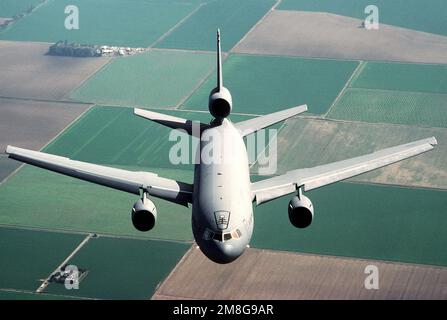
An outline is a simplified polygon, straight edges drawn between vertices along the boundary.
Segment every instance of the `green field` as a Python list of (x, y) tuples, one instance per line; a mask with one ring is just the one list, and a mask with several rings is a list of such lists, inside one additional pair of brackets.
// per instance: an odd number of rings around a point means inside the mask
[(312, 119), (295, 118), (287, 121), (278, 136), (278, 168), (280, 173), (299, 168), (311, 167), (366, 154), (385, 148), (407, 143), (416, 140), (435, 136), (440, 143), (435, 149), (427, 153), (385, 168), (373, 171), (355, 178), (355, 180), (383, 183), (447, 189), (447, 145), (442, 141), (447, 141), (447, 129), (441, 128), (417, 128), (409, 126), (382, 124), (347, 122), (331, 121)]
[(255, 227), (252, 246), (259, 248), (305, 252), (342, 256), (447, 266), (447, 251), (445, 250), (447, 221), (445, 214), (447, 203), (446, 192), (420, 189), (411, 189), (347, 183), (339, 183), (306, 193), (315, 206), (315, 220), (309, 228), (302, 230), (294, 228), (288, 220), (287, 211), (288, 197), (270, 202), (255, 208)]
[[(28, 16), (15, 23), (0, 34), (0, 39), (28, 41), (53, 42), (60, 40), (67, 40), (91, 44), (128, 46), (133, 47), (146, 47), (153, 43), (165, 33), (194, 10), (198, 4), (173, 0), (154, 0), (150, 1), (140, 0), (127, 1), (123, 0), (51, 0)], [(66, 30), (65, 25), (65, 20), (67, 16), (64, 12), (67, 5), (76, 5), (79, 9), (79, 30)]]
[(347, 120), (382, 123), (390, 123), (422, 126), (429, 127), (447, 127), (447, 94), (436, 94), (412, 92), (388, 91), (350, 88), (346, 90), (341, 98), (328, 114), (328, 118)]
[[(357, 61), (343, 61), (270, 56), (232, 54), (225, 61), (223, 68), (224, 84), (230, 89), (233, 99), (233, 112), (253, 114), (264, 114), (303, 104), (308, 104), (310, 114), (324, 114), (342, 89), (358, 65)], [(181, 108), (197, 110), (207, 110), (207, 103), (210, 90), (215, 86), (216, 81), (214, 73), (185, 103)]]
[(158, 50), (130, 57), (116, 58), (104, 68), (71, 94), (70, 98), (73, 100), (103, 104), (160, 107), (174, 107), (192, 91), (197, 85), (215, 66), (215, 55), (210, 54), (172, 51), (162, 51)]
[(280, 4), (277, 9), (307, 11), (319, 11), (348, 16), (361, 19), (364, 19), (369, 15), (364, 13), (365, 9), (368, 5), (376, 5), (379, 9), (379, 21), (383, 23), (406, 28), (432, 33), (443, 35), (447, 35), (446, 15), (447, 3), (443, 0), (430, 0), (429, 2), (420, 0), (335, 0), (328, 1), (326, 0), (315, 0), (311, 1), (305, 0), (283, 0)]
[[(134, 203), (138, 200), (137, 196), (92, 184), (46, 171), (38, 168), (27, 166), (12, 177), (0, 188), (0, 224), (39, 227), (58, 230), (79, 231), (152, 238), (156, 238), (179, 240), (192, 240), (190, 209), (173, 204), (162, 200), (154, 199), (158, 212), (158, 217), (156, 225), (153, 230), (145, 233), (137, 231), (133, 226), (131, 220), (131, 210)], [(151, 169), (164, 177), (170, 177), (185, 181), (191, 180), (192, 172), (158, 169)]]
[(19, 163), (7, 158), (6, 155), (0, 154), (0, 182), (4, 180), (9, 174), (19, 166)]
[(222, 50), (227, 51), (231, 49), (250, 29), (254, 25), (261, 19), (274, 4), (275, 0), (216, 0), (214, 1), (209, 1), (177, 28), (173, 32), (157, 45), (157, 47), (164, 48), (173, 48), (214, 51), (216, 47), (216, 29), (220, 27), (222, 34)]
[(157, 285), (168, 275), (171, 270), (189, 248), (190, 244), (161, 241), (133, 240), (100, 237), (92, 239), (68, 262), (77, 266), (82, 269), (87, 269), (88, 273), (85, 278), (81, 280), (78, 290), (67, 290), (61, 284), (52, 284), (43, 292), (50, 293), (104, 299), (149, 299), (155, 290)]
[(18, 14), (23, 13), (29, 8), (39, 3), (42, 0), (1, 0), (0, 3), (0, 17), (3, 18), (11, 18), (15, 15)]
[[(56, 268), (79, 244), (86, 235), (79, 235), (49, 232), (42, 232), (1, 227), (0, 230), (0, 264), (1, 268), (0, 279), (0, 289), (14, 289), (34, 291), (41, 285), (40, 279), (46, 279)], [(3, 211), (3, 201), (0, 201), (2, 209)], [(14, 208), (12, 214), (16, 213)]]
[(416, 92), (437, 93), (447, 94), (447, 65), (414, 64), (400, 63), (376, 62), (365, 62), (361, 72), (356, 76), (350, 84), (350, 87), (358, 88), (375, 89)]

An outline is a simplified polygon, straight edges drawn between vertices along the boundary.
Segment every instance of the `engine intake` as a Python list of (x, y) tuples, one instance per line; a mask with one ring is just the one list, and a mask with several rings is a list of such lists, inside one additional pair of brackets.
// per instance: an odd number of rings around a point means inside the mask
[(217, 119), (222, 119), (227, 117), (231, 113), (232, 107), (232, 98), (231, 94), (227, 88), (223, 87), (219, 88), (217, 87), (211, 91), (209, 98), (209, 110), (213, 117)]
[(143, 198), (137, 201), (134, 205), (132, 209), (132, 215), (131, 213), (132, 222), (134, 226), (137, 230), (145, 232), (151, 230), (155, 225), (157, 217), (157, 212), (155, 204), (151, 200), (146, 197), (148, 196), (143, 196)]
[(288, 207), (289, 221), (297, 228), (305, 228), (309, 226), (312, 222), (314, 215), (312, 201), (311, 203), (310, 199), (303, 195), (299, 196), (301, 197), (295, 196), (290, 200)]

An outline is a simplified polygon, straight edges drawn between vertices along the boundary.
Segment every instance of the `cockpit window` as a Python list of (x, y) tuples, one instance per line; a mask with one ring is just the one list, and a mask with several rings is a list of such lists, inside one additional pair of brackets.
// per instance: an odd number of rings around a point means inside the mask
[(203, 239), (206, 240), (210, 240), (212, 239), (223, 242), (228, 241), (232, 239), (236, 239), (240, 238), (242, 234), (240, 230), (238, 229), (234, 230), (230, 233), (228, 233), (214, 232), (209, 229), (206, 229), (203, 235)]
[(219, 241), (223, 241), (222, 238), (222, 233), (215, 233), (213, 237), (213, 239)]
[(209, 240), (213, 239), (214, 235), (214, 231), (213, 233), (210, 229), (205, 229), (203, 236), (204, 241), (205, 240)]
[(233, 230), (231, 234), (233, 236), (231, 237), (237, 239), (241, 237), (242, 235), (241, 231), (238, 229), (234, 230)]

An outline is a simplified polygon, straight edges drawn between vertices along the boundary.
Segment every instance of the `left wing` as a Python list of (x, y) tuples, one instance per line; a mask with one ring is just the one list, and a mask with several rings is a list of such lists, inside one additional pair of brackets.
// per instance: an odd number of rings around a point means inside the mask
[(311, 168), (299, 169), (290, 171), (285, 174), (256, 182), (251, 184), (252, 197), (258, 205), (293, 192), (302, 187), (303, 191), (308, 191), (370, 171), (414, 156), (433, 149), (437, 142), (435, 137), (431, 137), (398, 146), (385, 149), (366, 155)]
[(78, 161), (63, 157), (36, 151), (29, 150), (11, 146), (7, 146), (6, 151), (10, 158), (62, 174), (108, 187), (127, 192), (139, 195), (141, 190), (145, 190), (151, 195), (172, 202), (186, 206), (192, 202), (192, 185), (177, 181), (160, 177), (156, 174), (151, 172), (131, 171), (120, 169)]

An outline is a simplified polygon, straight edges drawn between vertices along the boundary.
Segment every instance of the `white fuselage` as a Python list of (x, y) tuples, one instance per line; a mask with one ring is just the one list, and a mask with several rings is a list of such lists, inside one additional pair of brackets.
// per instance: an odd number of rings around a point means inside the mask
[(205, 130), (202, 134), (199, 148), (200, 156), (200, 162), (195, 168), (192, 220), (193, 233), (196, 241), (203, 253), (212, 260), (219, 263), (227, 263), (233, 261), (242, 254), (249, 243), (253, 232), (253, 217), (252, 198), (250, 188), (249, 166), (246, 148), (242, 137), (239, 132), (228, 119), (223, 119), (221, 124)]

